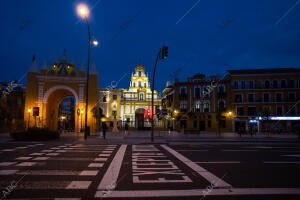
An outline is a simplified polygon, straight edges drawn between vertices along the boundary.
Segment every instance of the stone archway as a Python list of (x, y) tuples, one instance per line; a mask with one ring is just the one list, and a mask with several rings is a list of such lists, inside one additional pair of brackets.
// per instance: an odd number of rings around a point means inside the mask
[[(27, 73), (27, 86), (25, 104), (24, 120), (30, 127), (35, 126), (48, 128), (52, 130), (57, 130), (58, 111), (58, 107), (61, 101), (67, 96), (74, 96), (76, 103), (75, 112), (75, 131), (79, 132), (83, 123), (82, 122), (86, 113), (85, 108), (86, 73), (82, 70), (76, 70), (76, 64), (68, 63), (64, 55), (60, 62), (54, 62), (48, 69), (44, 67), (39, 72), (35, 69)], [(95, 132), (97, 128), (97, 124), (95, 124), (93, 113), (93, 108), (98, 107), (97, 103), (98, 99), (98, 75), (95, 73), (89, 73), (89, 85), (88, 108), (87, 112), (88, 116), (88, 125), (90, 128), (91, 132)], [(34, 108), (39, 110), (38, 116), (35, 117), (39, 123), (35, 123), (32, 121), (33, 117), (31, 111)], [(35, 59), (32, 66), (36, 65)]]
[[(42, 116), (45, 116), (45, 119), (42, 119), (43, 124), (41, 125), (48, 128), (52, 130), (57, 130), (58, 128), (58, 123), (60, 120), (59, 118), (58, 107), (60, 103), (65, 97), (70, 96), (74, 96), (75, 100), (76, 109), (74, 110), (80, 109), (78, 103), (79, 105), (79, 98), (77, 94), (74, 89), (68, 86), (64, 85), (57, 85), (48, 89), (45, 94), (43, 98), (43, 107), (42, 105), (43, 110), (41, 110), (42, 114)], [(75, 114), (75, 130), (77, 131), (82, 129), (82, 116)], [(81, 115), (84, 113), (80, 113)]]

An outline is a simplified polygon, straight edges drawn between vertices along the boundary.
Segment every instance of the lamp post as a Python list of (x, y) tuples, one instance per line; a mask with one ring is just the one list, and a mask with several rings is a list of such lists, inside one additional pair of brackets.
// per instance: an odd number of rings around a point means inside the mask
[(81, 131), (82, 129), (82, 125), (83, 127), (82, 122), (82, 116), (84, 112), (83, 110), (80, 110), (81, 122)]
[(89, 85), (89, 77), (90, 53), (90, 47), (91, 41), (90, 26), (88, 20), (89, 9), (86, 5), (82, 4), (79, 4), (77, 7), (77, 11), (80, 17), (82, 17), (85, 21), (87, 26), (88, 32), (88, 54), (87, 67), (86, 90), (86, 95), (85, 118), (85, 125), (84, 134), (84, 138), (86, 141), (88, 134), (88, 128), (87, 124), (88, 114), (88, 95), (89, 89), (88, 91)]
[(30, 124), (30, 115), (32, 110), (30, 109), (28, 109), (28, 124), (27, 128), (29, 128)]

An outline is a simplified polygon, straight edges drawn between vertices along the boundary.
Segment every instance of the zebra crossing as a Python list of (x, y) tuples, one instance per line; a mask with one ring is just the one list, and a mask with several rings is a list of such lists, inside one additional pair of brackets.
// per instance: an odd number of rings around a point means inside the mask
[[(8, 161), (0, 161), (0, 189), (7, 193), (7, 187), (12, 183), (17, 183), (15, 189), (9, 193), (10, 198), (34, 198), (30, 195), (25, 191), (35, 190), (37, 194), (40, 193), (36, 198), (56, 199), (61, 198), (76, 198), (86, 193), (93, 182), (97, 182), (99, 174), (99, 172), (105, 164), (110, 159), (118, 145), (98, 145), (76, 144), (66, 144), (57, 146), (30, 153), (27, 155), (17, 156)], [(36, 144), (17, 148), (12, 148), (10, 152), (20, 149), (25, 149), (38, 146), (43, 144)], [(47, 190), (47, 191), (43, 196), (42, 191)], [(6, 196), (0, 197), (0, 198), (7, 198), (8, 194)]]

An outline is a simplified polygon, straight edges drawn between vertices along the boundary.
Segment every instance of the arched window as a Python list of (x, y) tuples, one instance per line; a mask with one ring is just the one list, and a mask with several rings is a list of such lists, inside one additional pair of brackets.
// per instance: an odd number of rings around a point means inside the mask
[(139, 100), (144, 100), (144, 95), (142, 94), (139, 95)]

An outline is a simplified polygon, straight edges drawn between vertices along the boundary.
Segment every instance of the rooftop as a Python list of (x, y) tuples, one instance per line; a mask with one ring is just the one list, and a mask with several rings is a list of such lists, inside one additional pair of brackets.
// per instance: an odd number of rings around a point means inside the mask
[(253, 74), (272, 74), (289, 73), (300, 73), (300, 68), (262, 68), (258, 69), (251, 69), (233, 70), (228, 70), (228, 74), (229, 73), (233, 75)]

